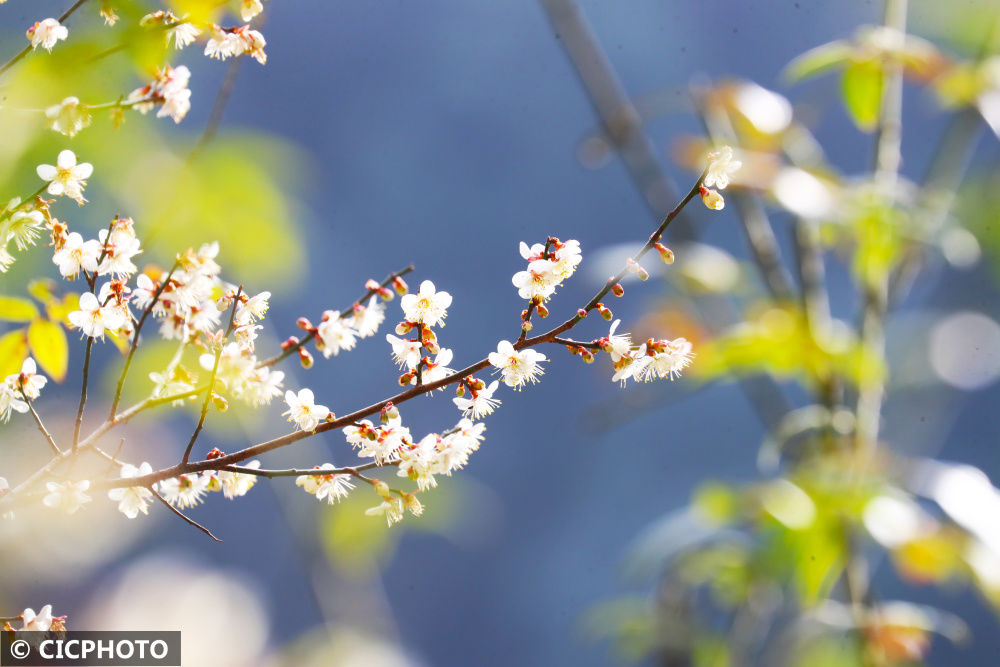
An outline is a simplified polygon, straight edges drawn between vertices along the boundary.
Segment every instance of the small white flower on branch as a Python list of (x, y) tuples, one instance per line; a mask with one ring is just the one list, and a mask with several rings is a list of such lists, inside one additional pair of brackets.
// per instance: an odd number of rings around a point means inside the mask
[(102, 306), (97, 297), (93, 293), (87, 292), (80, 295), (79, 300), (79, 310), (70, 312), (68, 318), (71, 324), (82, 331), (87, 337), (104, 339), (105, 330), (116, 331), (125, 324), (125, 320), (117, 304), (112, 303)]
[(501, 400), (492, 398), (499, 385), (499, 381), (495, 380), (487, 387), (473, 392), (472, 398), (456, 397), (452, 399), (457, 408), (462, 411), (463, 416), (474, 420), (492, 414), (496, 406), (501, 405)]
[(207, 490), (207, 481), (203, 476), (196, 474), (182, 474), (177, 477), (165, 479), (157, 483), (158, 492), (170, 504), (181, 509), (193, 507), (203, 502), (203, 496)]
[(434, 284), (430, 280), (426, 280), (421, 283), (417, 294), (407, 294), (401, 297), (400, 304), (407, 322), (414, 323), (421, 323), (431, 327), (436, 326), (444, 321), (447, 315), (447, 308), (452, 304), (452, 296), (447, 292), (436, 290)]
[(22, 612), (21, 617), (23, 625), (20, 631), (47, 632), (51, 629), (54, 620), (51, 605), (44, 605), (37, 613), (31, 608), (27, 608)]
[(731, 176), (742, 166), (742, 162), (734, 159), (733, 149), (729, 146), (723, 146), (718, 152), (709, 153), (707, 173), (703, 182), (704, 186), (708, 188), (716, 187), (720, 190), (724, 189), (730, 184)]
[(41, 164), (36, 169), (37, 176), (45, 181), (50, 181), (46, 191), (51, 195), (58, 196), (64, 195), (73, 199), (81, 205), (87, 201), (83, 198), (83, 190), (86, 184), (86, 180), (93, 174), (93, 166), (89, 163), (77, 163), (77, 157), (73, 151), (66, 149), (57, 154), (57, 165)]
[(325, 358), (339, 354), (340, 350), (349, 351), (355, 347), (357, 340), (358, 332), (349, 325), (345, 318), (340, 318), (340, 311), (326, 311), (323, 315), (322, 322), (317, 326), (316, 337), (317, 348), (323, 352)]
[(45, 112), (50, 128), (68, 137), (72, 137), (91, 123), (91, 116), (86, 105), (80, 103), (79, 99), (75, 97), (65, 97), (60, 104), (48, 107)]
[(298, 429), (305, 431), (312, 431), (330, 415), (330, 410), (325, 406), (315, 404), (313, 392), (307, 388), (303, 388), (297, 394), (290, 390), (285, 393), (285, 401), (289, 408), (283, 415), (288, 415), (288, 421), (295, 422)]
[(489, 363), (502, 372), (503, 382), (508, 386), (519, 390), (525, 384), (538, 382), (538, 376), (545, 373), (540, 363), (546, 360), (546, 355), (529, 348), (517, 352), (509, 341), (503, 340), (498, 343), (497, 352), (493, 352), (488, 355)]
[(92, 500), (86, 493), (90, 485), (89, 480), (82, 480), (77, 482), (70, 481), (62, 482), (51, 481), (46, 483), (47, 494), (42, 501), (45, 506), (63, 511), (69, 514), (73, 514), (84, 504)]
[(70, 232), (66, 238), (61, 248), (54, 253), (51, 261), (58, 266), (61, 276), (68, 278), (76, 277), (81, 270), (95, 272), (98, 268), (98, 259), (102, 251), (101, 244), (93, 239), (85, 241), (78, 232)]
[(68, 36), (68, 29), (60, 23), (57, 19), (51, 18), (47, 18), (32, 25), (26, 32), (26, 36), (29, 40), (33, 49), (41, 46), (50, 52), (59, 40), (65, 40)]
[[(118, 510), (130, 519), (136, 518), (140, 512), (148, 516), (148, 506), (153, 497), (153, 493), (148, 488), (141, 486), (115, 488), (108, 491), (108, 498), (118, 503)], [(152, 473), (152, 467), (148, 462), (144, 462), (138, 467), (127, 463), (122, 466), (120, 473), (121, 479), (129, 479), (150, 474)]]

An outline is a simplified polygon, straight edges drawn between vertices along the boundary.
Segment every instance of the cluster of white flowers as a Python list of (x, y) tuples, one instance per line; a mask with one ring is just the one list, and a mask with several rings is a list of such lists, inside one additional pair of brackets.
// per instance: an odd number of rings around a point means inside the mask
[(28, 412), (28, 405), (25, 399), (29, 401), (35, 400), (40, 396), (41, 390), (47, 383), (47, 378), (37, 372), (37, 366), (34, 360), (29, 357), (22, 364), (20, 373), (8, 375), (0, 385), (0, 421), (7, 422), (12, 412), (24, 413)]
[(357, 302), (348, 313), (332, 309), (324, 312), (320, 324), (314, 329), (304, 321), (304, 328), (314, 331), (317, 347), (326, 358), (337, 355), (341, 351), (351, 351), (359, 340), (373, 336), (385, 318), (385, 308), (379, 301), (379, 297), (373, 295), (365, 306)]
[(400, 385), (430, 384), (453, 374), (454, 370), (448, 367), (454, 355), (450, 349), (440, 347), (433, 326), (443, 326), (452, 298), (448, 292), (438, 291), (432, 281), (426, 280), (421, 283), (417, 294), (407, 293), (399, 301), (405, 317), (396, 327), (395, 332), (401, 336), (411, 334), (413, 338), (403, 338), (390, 334), (385, 335), (391, 348), (393, 360), (406, 371), (399, 379)]
[(316, 467), (317, 474), (311, 475), (304, 475), (296, 477), (296, 484), (301, 487), (308, 493), (315, 496), (318, 500), (325, 501), (329, 504), (334, 504), (347, 496), (354, 486), (351, 475), (342, 473), (323, 473), (324, 470), (335, 470), (335, 466), (331, 463), (325, 463)]
[(166, 40), (168, 47), (172, 41), (176, 49), (182, 49), (194, 42), (201, 33), (201, 29), (190, 22), (182, 20), (169, 11), (160, 10), (144, 16), (140, 21), (141, 26), (150, 28), (157, 27), (166, 28)]
[(139, 112), (145, 114), (159, 103), (160, 107), (157, 113), (157, 117), (171, 116), (175, 123), (180, 123), (190, 109), (191, 105), (190, 100), (191, 92), (188, 86), (190, 78), (190, 71), (185, 65), (175, 68), (167, 66), (158, 71), (153, 81), (146, 85), (131, 92), (125, 100), (125, 104), (130, 104)]
[(672, 340), (650, 340), (633, 349), (629, 334), (615, 334), (619, 321), (615, 320), (609, 332), (609, 335), (597, 341), (599, 347), (611, 357), (615, 371), (611, 381), (620, 382), (624, 386), (628, 379), (647, 382), (659, 379), (675, 379), (691, 362), (694, 355), (691, 343), (682, 337)]
[(526, 270), (515, 273), (512, 279), (513, 285), (518, 288), (518, 293), (521, 298), (533, 301), (537, 307), (550, 298), (563, 281), (572, 276), (582, 259), (579, 241), (571, 240), (564, 243), (555, 238), (551, 238), (544, 244), (535, 244), (529, 247), (525, 242), (520, 242), (520, 255), (529, 262)]
[[(225, 498), (232, 499), (244, 496), (256, 483), (258, 475), (240, 472), (207, 470), (200, 473), (184, 474), (158, 482), (155, 487), (161, 497), (173, 506), (182, 509), (193, 507), (203, 502), (204, 496), (210, 492), (222, 492)], [(256, 469), (260, 468), (260, 461), (255, 460), (242, 467)], [(221, 452), (214, 450), (210, 456), (221, 456)], [(126, 476), (123, 469), (122, 477)]]
[(266, 64), (267, 56), (264, 50), (267, 42), (260, 32), (245, 25), (229, 29), (216, 25), (212, 25), (210, 31), (210, 37), (206, 44), (204, 54), (209, 57), (224, 60), (234, 56), (248, 55), (255, 59), (261, 64)]

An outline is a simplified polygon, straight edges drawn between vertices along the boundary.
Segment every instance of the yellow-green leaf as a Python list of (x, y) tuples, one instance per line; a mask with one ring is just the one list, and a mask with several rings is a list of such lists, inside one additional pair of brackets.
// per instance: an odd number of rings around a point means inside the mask
[(784, 77), (793, 82), (808, 78), (845, 63), (851, 56), (853, 49), (849, 43), (839, 40), (818, 46), (797, 57), (788, 64), (784, 71)]
[(843, 72), (842, 88), (845, 105), (851, 117), (859, 128), (865, 131), (872, 131), (877, 124), (880, 115), (883, 83), (883, 73), (881, 63), (875, 60), (853, 62)]
[(65, 378), (68, 362), (68, 346), (66, 336), (60, 325), (44, 319), (36, 319), (28, 326), (27, 338), (32, 354), (42, 369), (58, 382), (62, 382)]
[(38, 317), (39, 313), (37, 308), (30, 300), (7, 296), (0, 296), (0, 320), (16, 322), (28, 322)]
[(28, 345), (24, 329), (19, 329), (0, 336), (0, 379), (19, 372), (24, 359), (28, 356)]

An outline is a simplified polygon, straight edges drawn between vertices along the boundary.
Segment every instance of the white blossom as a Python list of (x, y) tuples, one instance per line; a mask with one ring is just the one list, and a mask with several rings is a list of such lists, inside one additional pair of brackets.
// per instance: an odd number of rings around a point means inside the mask
[(46, 483), (48, 493), (43, 499), (43, 504), (50, 508), (58, 509), (71, 515), (91, 499), (86, 493), (90, 485), (88, 479), (77, 482), (70, 481), (62, 482), (51, 481)]
[(80, 295), (79, 300), (79, 310), (70, 312), (68, 318), (71, 324), (82, 331), (86, 336), (103, 339), (105, 330), (116, 331), (125, 324), (125, 320), (117, 304), (111, 303), (103, 307), (93, 293), (87, 292)]
[(76, 276), (81, 270), (95, 272), (98, 268), (98, 260), (102, 249), (100, 243), (92, 239), (85, 242), (79, 233), (71, 232), (67, 236), (63, 245), (53, 255), (52, 262), (57, 265), (62, 276), (68, 278)]
[(317, 327), (317, 348), (323, 352), (325, 358), (336, 355), (342, 350), (349, 351), (356, 346), (358, 332), (349, 326), (345, 319), (340, 317), (340, 311), (326, 311), (321, 322)]
[(492, 398), (499, 385), (499, 381), (494, 380), (490, 385), (475, 392), (475, 395), (468, 398), (462, 397), (455, 397), (452, 399), (457, 408), (463, 412), (463, 416), (474, 420), (492, 414), (496, 406), (501, 405), (501, 400)]
[(365, 515), (372, 516), (384, 515), (389, 526), (402, 520), (404, 513), (403, 499), (396, 497), (392, 497), (385, 500), (379, 505), (366, 510)]
[(400, 301), (400, 305), (404, 312), (407, 322), (422, 323), (428, 326), (435, 326), (443, 322), (447, 315), (447, 308), (452, 304), (452, 298), (449, 293), (442, 291), (436, 291), (433, 281), (425, 280), (421, 284), (417, 294), (410, 293), (403, 296)]
[(80, 103), (79, 99), (75, 97), (65, 97), (60, 104), (48, 107), (45, 111), (46, 118), (48, 119), (49, 127), (55, 131), (67, 136), (72, 137), (91, 123), (91, 116), (86, 105)]
[(415, 369), (419, 362), (421, 357), (420, 351), (422, 344), (420, 340), (413, 340), (403, 339), (391, 334), (387, 334), (386, 339), (391, 345), (394, 362), (401, 368), (405, 367), (411, 370)]
[[(140, 512), (148, 516), (148, 506), (153, 497), (153, 493), (148, 488), (141, 486), (115, 488), (108, 491), (108, 498), (118, 503), (118, 510), (130, 519), (136, 518)], [(129, 479), (150, 474), (152, 473), (152, 467), (148, 462), (144, 462), (138, 467), (127, 463), (122, 466), (120, 473), (121, 479)]]
[(81, 205), (86, 201), (83, 197), (83, 190), (87, 180), (93, 173), (93, 166), (89, 163), (77, 163), (77, 157), (73, 151), (66, 149), (57, 154), (57, 165), (41, 164), (36, 169), (37, 176), (45, 181), (49, 181), (47, 192), (52, 195), (57, 196), (64, 195), (75, 200)]
[(39, 45), (51, 52), (51, 50), (59, 40), (65, 40), (68, 36), (68, 29), (60, 23), (57, 19), (51, 18), (47, 18), (34, 24), (27, 30), (26, 35), (30, 42), (33, 49), (38, 47)]
[[(217, 472), (217, 478), (221, 482), (224, 498), (231, 499), (245, 495), (257, 482), (257, 475), (252, 474), (232, 472), (223, 470)], [(255, 460), (243, 466), (247, 468), (258, 469), (261, 461)]]
[(742, 166), (742, 162), (734, 159), (733, 149), (729, 146), (723, 146), (718, 152), (709, 153), (708, 158), (709, 162), (706, 175), (703, 183), (706, 188), (716, 187), (721, 190), (729, 185), (732, 175)]
[(356, 331), (359, 338), (366, 338), (374, 335), (385, 318), (385, 307), (379, 302), (378, 297), (373, 295), (366, 306), (356, 305), (351, 316), (347, 320), (347, 324)]
[(44, 632), (48, 632), (53, 624), (52, 605), (46, 605), (41, 608), (37, 614), (32, 608), (26, 608), (21, 615), (23, 625), (20, 631)]
[(289, 408), (283, 415), (288, 415), (288, 421), (294, 422), (299, 429), (305, 431), (312, 431), (329, 416), (330, 410), (325, 406), (315, 404), (313, 392), (309, 388), (305, 388), (296, 393), (290, 390), (285, 393), (285, 401)]
[(157, 483), (158, 492), (170, 504), (181, 509), (193, 507), (201, 503), (206, 492), (207, 480), (199, 474), (182, 474), (177, 477), (166, 479)]
[(540, 364), (547, 359), (544, 354), (528, 348), (520, 351), (515, 350), (509, 341), (503, 340), (498, 343), (497, 351), (488, 354), (489, 363), (502, 372), (502, 379), (507, 386), (517, 389), (528, 383), (537, 383), (539, 375), (545, 373)]

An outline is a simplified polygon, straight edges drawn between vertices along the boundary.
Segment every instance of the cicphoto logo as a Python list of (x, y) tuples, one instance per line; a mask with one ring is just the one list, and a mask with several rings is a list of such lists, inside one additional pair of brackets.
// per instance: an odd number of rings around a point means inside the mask
[(169, 666), (180, 665), (181, 636), (179, 631), (146, 632), (75, 631), (55, 634), (39, 632), (4, 633), (0, 645), (0, 664), (15, 666), (99, 665), (108, 667)]

